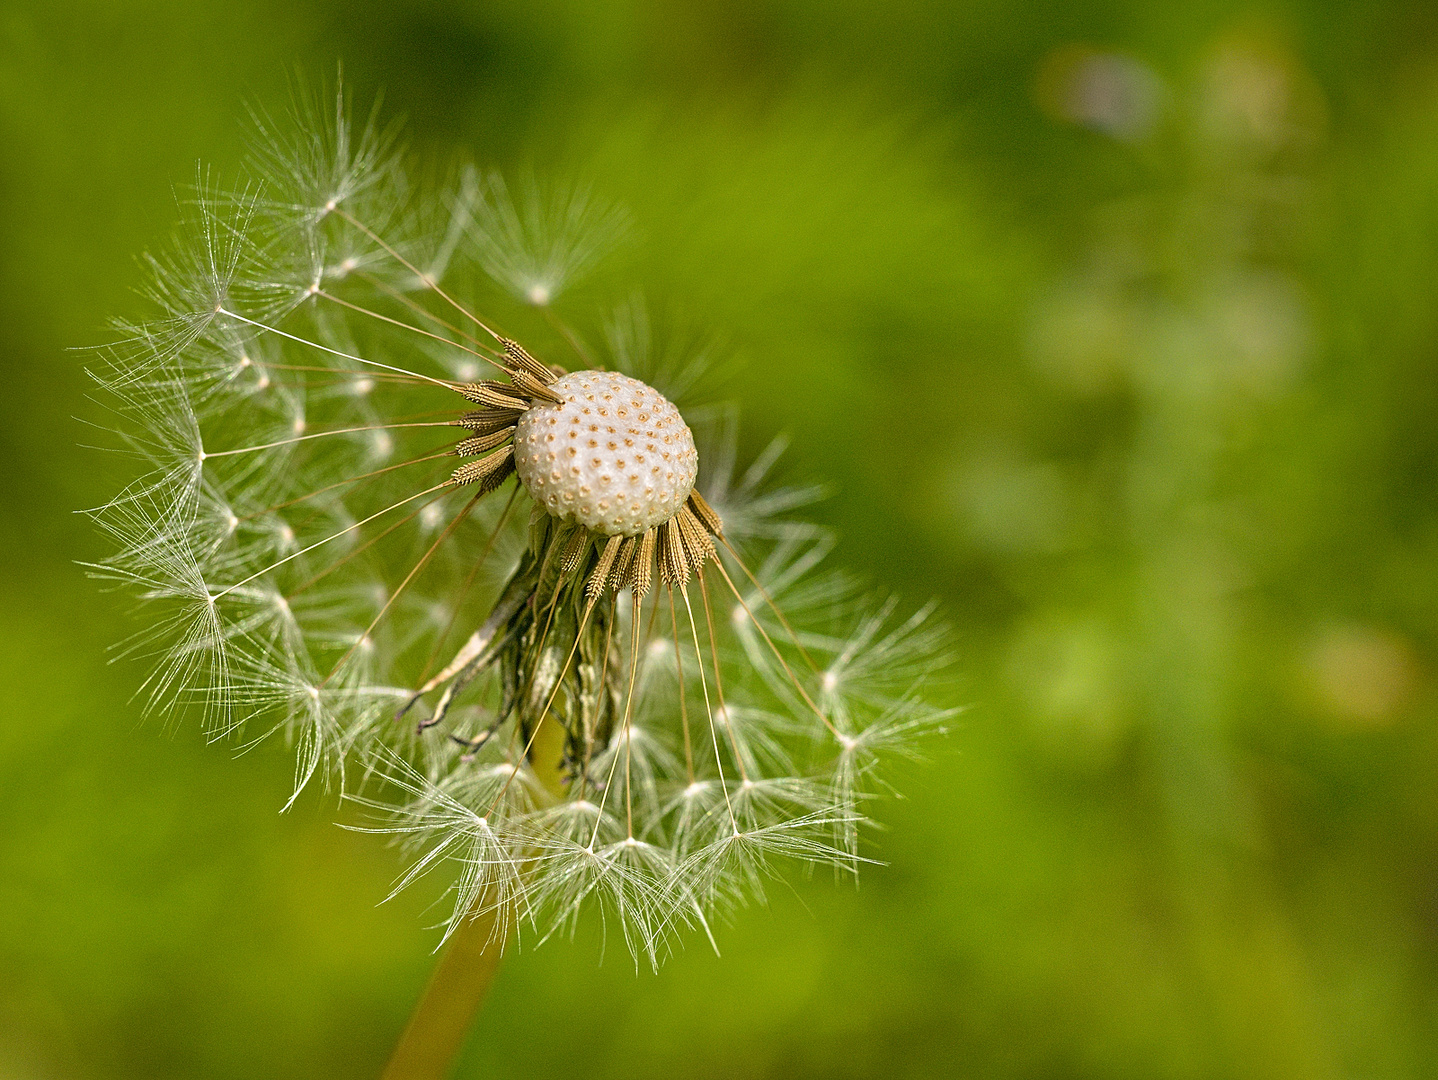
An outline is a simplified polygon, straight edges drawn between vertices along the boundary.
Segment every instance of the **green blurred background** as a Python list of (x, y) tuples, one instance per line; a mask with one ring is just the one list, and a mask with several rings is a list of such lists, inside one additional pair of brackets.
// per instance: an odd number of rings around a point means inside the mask
[(1428, 1), (1247, 4), (1134, 0), (659, 3), (260, 0), (233, 4), (3, 1), (0, 15), (0, 680), (0, 1078), (363, 1077), (376, 1074), (431, 966), (438, 882), (377, 907), (401, 865), (391, 848), (334, 826), (346, 812), (316, 793), (282, 816), (291, 766), (278, 744), (242, 756), (144, 720), (128, 699), (140, 673), (104, 659), (133, 617), (73, 565), (104, 550), (76, 508), (101, 501), (113, 485), (76, 417), (97, 418), (74, 346), (99, 341), (108, 316), (141, 314), (133, 255), (163, 240), (197, 158), (231, 169), (242, 156), (244, 102), (283, 105), (287, 79), (344, 76), (361, 103), (381, 88), (420, 152), (585, 179), (632, 211), (640, 232), (624, 266), (660, 309), (718, 331), (737, 355), (750, 450), (786, 430), (793, 476), (834, 482), (819, 516), (844, 530), (841, 560), (918, 602), (937, 593), (956, 627), (963, 722), (921, 762), (893, 770), (905, 800), (880, 805), (882, 858), (857, 888), (801, 880), (721, 933), (722, 960), (695, 941), (654, 977), (592, 932), (509, 957), (464, 1058), (461, 1076), (1438, 1077), (1438, 215), (1438, 9)]

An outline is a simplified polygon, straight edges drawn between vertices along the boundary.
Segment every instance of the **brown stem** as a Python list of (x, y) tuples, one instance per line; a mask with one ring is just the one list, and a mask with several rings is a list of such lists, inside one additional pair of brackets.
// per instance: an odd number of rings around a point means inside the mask
[(382, 1080), (444, 1080), (449, 1076), (499, 965), (505, 938), (495, 934), (495, 915), (491, 910), (464, 921), (451, 937), (383, 1073)]

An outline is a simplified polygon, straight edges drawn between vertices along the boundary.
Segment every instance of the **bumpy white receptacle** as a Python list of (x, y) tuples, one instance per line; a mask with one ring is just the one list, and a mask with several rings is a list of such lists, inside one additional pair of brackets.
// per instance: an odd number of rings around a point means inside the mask
[(537, 403), (520, 416), (514, 438), (515, 463), (519, 478), (536, 502), (550, 514), (607, 535), (636, 535), (669, 519), (682, 506), (693, 488), (698, 462), (692, 433), (675, 406), (651, 387), (622, 373), (580, 370), (560, 378), (549, 388), (565, 400), (556, 404)]

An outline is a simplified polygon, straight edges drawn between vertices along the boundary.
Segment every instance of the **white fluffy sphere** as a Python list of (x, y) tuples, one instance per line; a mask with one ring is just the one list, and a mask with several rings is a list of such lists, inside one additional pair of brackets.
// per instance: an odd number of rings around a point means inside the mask
[(578, 371), (560, 378), (549, 388), (565, 400), (556, 404), (538, 403), (520, 415), (513, 441), (517, 475), (536, 502), (554, 517), (572, 521), (606, 535), (636, 535), (669, 519), (683, 506), (695, 483), (698, 461), (692, 433), (675, 406), (647, 384), (618, 372)]

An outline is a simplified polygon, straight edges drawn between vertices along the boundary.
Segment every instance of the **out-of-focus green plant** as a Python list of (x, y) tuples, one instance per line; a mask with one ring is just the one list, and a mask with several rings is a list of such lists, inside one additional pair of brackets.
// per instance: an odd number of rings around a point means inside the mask
[[(13, 5), (0, 20), (0, 178), (7, 375), (0, 666), (13, 693), (0, 744), (0, 1060), (16, 1072), (85, 1076), (357, 1075), (375, 1072), (425, 976), (422, 890), (378, 908), (396, 864), (303, 799), (282, 819), (271, 812), (292, 777), (278, 751), (225, 763), (185, 734), (160, 741), (122, 705), (133, 673), (90, 662), (125, 626), (69, 565), (100, 553), (67, 513), (108, 493), (67, 426), (86, 390), (69, 345), (91, 340), (137, 276), (128, 260), (174, 217), (164, 185), (192, 177), (194, 157), (236, 161), (235, 101), (282, 99), (285, 64), (330, 71), (338, 51), (361, 94), (382, 84), (425, 152), (462, 148), (515, 174), (580, 175), (635, 215), (634, 245), (579, 291), (645, 280), (656, 320), (727, 328), (749, 433), (791, 432), (790, 469), (834, 482), (816, 514), (842, 532), (844, 563), (875, 566), (906, 595), (939, 591), (959, 630), (964, 683), (941, 694), (971, 708), (949, 754), (896, 781), (909, 798), (884, 808), (886, 860), (856, 894), (821, 883), (722, 934), (723, 963), (694, 948), (637, 982), (623, 964), (588, 967), (562, 946), (508, 959), (460, 1075), (762, 1075), (1308, 1077), (1430, 1075), (1434, 1041), (1434, 625), (1438, 618), (1438, 433), (1427, 388), (1438, 382), (1438, 80), (1428, 4), (1309, 4), (1256, 20), (1251, 6), (937, 4), (593, 5), (172, 5)], [(532, 1038), (537, 999), (549, 1016), (594, 1018), (582, 1039)]]

